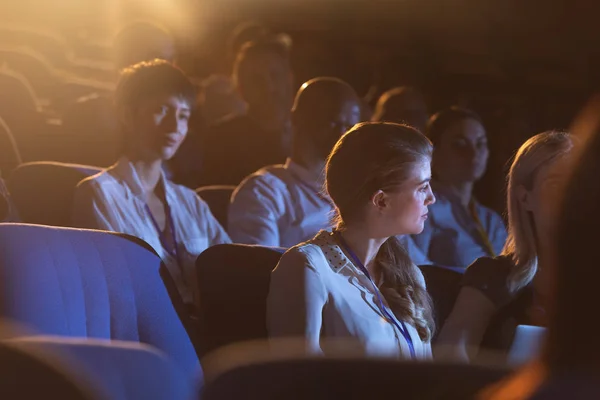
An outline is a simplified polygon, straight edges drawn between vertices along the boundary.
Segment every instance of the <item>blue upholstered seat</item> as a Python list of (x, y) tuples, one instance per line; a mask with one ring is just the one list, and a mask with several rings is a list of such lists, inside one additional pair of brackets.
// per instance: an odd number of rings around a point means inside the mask
[(198, 398), (198, 393), (173, 362), (161, 352), (152, 347), (133, 342), (113, 341), (94, 339), (78, 339), (42, 336), (21, 338), (6, 342), (11, 346), (21, 349), (51, 356), (63, 369), (79, 382), (86, 383), (93, 388), (95, 393), (99, 393), (112, 400), (149, 400), (153, 399), (186, 400)]
[(171, 357), (187, 376), (199, 384), (201, 379), (201, 370), (196, 353), (175, 311), (159, 274), (160, 260), (150, 247), (140, 240), (128, 236), (98, 231), (19, 224), (0, 224), (0, 315), (30, 327), (40, 334), (134, 341), (152, 345)]

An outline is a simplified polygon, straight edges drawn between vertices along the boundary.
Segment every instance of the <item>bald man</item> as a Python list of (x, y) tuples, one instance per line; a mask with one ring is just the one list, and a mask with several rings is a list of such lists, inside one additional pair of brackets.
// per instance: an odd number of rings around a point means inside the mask
[(232, 239), (235, 243), (255, 244), (288, 248), (312, 238), (321, 230), (329, 228), (333, 210), (332, 204), (323, 194), (323, 173), (327, 157), (335, 144), (343, 133), (360, 121), (360, 101), (356, 93), (347, 83), (335, 78), (315, 78), (303, 84), (296, 96), (292, 110), (293, 138), (292, 156), (282, 165), (273, 165), (259, 170), (245, 179), (233, 193), (228, 215), (228, 229)]

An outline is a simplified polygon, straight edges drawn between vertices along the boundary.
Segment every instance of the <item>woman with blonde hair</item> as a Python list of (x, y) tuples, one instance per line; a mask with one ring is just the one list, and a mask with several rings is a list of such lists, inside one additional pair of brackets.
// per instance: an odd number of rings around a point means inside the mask
[(313, 350), (327, 352), (322, 345), (322, 339), (348, 339), (359, 344), (367, 354), (416, 359), (431, 358), (430, 341), (434, 332), (431, 302), (426, 290), (423, 276), (396, 239), (395, 235), (418, 234), (423, 228), (429, 205), (436, 201), (429, 186), (432, 145), (424, 135), (409, 126), (387, 123), (362, 123), (349, 130), (336, 144), (326, 163), (326, 191), (336, 208), (338, 219), (334, 231), (322, 231), (309, 241), (295, 246), (285, 253), (272, 275), (267, 305), (268, 330), (271, 337), (294, 336), (304, 337)]
[[(496, 258), (482, 257), (467, 268), (453, 310), (444, 325), (437, 342), (436, 356), (445, 357), (468, 361), (474, 358), (493, 318), (506, 323), (506, 316), (515, 324), (544, 325), (545, 315), (541, 299), (545, 296), (544, 267), (548, 262), (548, 251), (550, 244), (550, 201), (555, 195), (564, 170), (562, 166), (573, 147), (572, 136), (564, 132), (550, 131), (536, 135), (525, 142), (517, 152), (508, 175), (507, 199), (508, 209), (508, 238), (501, 254)], [(492, 331), (504, 336), (507, 326), (495, 326)]]

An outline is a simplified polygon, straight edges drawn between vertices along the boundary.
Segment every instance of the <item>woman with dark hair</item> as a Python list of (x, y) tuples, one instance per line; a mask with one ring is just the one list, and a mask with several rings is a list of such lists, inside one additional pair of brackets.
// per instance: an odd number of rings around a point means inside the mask
[(207, 204), (198, 197), (194, 191), (169, 181), (163, 172), (164, 163), (172, 158), (187, 135), (189, 118), (195, 98), (194, 88), (183, 72), (163, 59), (140, 63), (125, 69), (122, 73), (115, 94), (116, 107), (123, 128), (124, 138), (123, 154), (116, 164), (102, 172), (81, 182), (77, 187), (74, 200), (73, 225), (80, 227), (120, 232), (139, 237), (151, 245), (162, 258), (174, 281), (184, 302), (190, 304), (198, 304), (197, 282), (195, 274), (195, 260), (200, 253), (212, 245), (231, 242), (228, 235), (210, 212)]
[(322, 338), (348, 338), (358, 341), (368, 354), (422, 359), (431, 357), (430, 341), (434, 332), (431, 304), (421, 272), (412, 262), (394, 236), (420, 233), (427, 217), (427, 209), (435, 200), (430, 188), (430, 161), (432, 146), (425, 136), (411, 127), (390, 123), (362, 123), (349, 130), (337, 143), (328, 159), (326, 167), (326, 189), (337, 210), (337, 227), (331, 232), (321, 231), (316, 237), (288, 250), (272, 274), (267, 311), (269, 333), (271, 337), (304, 336), (311, 348), (320, 351)]
[(432, 186), (438, 202), (430, 209), (430, 217), (421, 234), (412, 236), (415, 245), (422, 254), (410, 254), (417, 263), (430, 263), (441, 266), (464, 268), (478, 258), (484, 256), (494, 257), (500, 253), (504, 245), (507, 235), (501, 216), (477, 202), (473, 195), (473, 186), (485, 173), (489, 154), (486, 131), (478, 115), (471, 111), (454, 107), (435, 114), (428, 122), (426, 133), (434, 146), (432, 166), (434, 180)]

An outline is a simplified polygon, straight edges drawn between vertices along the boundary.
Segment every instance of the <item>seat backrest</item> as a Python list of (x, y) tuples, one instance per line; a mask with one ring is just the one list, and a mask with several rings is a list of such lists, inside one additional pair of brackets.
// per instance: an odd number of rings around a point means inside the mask
[(36, 94), (30, 84), (25, 77), (18, 73), (3, 67), (0, 62), (0, 94), (0, 116), (11, 130), (22, 154), (27, 154), (27, 148), (39, 145), (38, 143), (29, 143), (43, 128), (43, 117), (40, 111), (40, 105)]
[(137, 238), (106, 232), (21, 224), (0, 224), (0, 316), (32, 328), (39, 334), (134, 341), (149, 344), (161, 350), (174, 360), (188, 376), (197, 378), (201, 375), (197, 355), (175, 311), (159, 273), (161, 260), (149, 246)]
[(9, 176), (12, 171), (22, 162), (21, 156), (12, 132), (7, 123), (0, 117), (0, 176), (5, 177)]
[(434, 312), (438, 334), (445, 321), (451, 312), (460, 289), (460, 284), (463, 274), (454, 270), (432, 265), (423, 265), (418, 267), (420, 268), (424, 276), (427, 286), (427, 290), (431, 297), (434, 305)]
[(75, 400), (82, 400), (101, 399), (102, 397), (94, 395), (91, 389), (72, 378), (67, 372), (63, 370), (53, 361), (29, 349), (23, 349), (7, 343), (0, 343), (0, 373), (2, 377), (0, 384), (0, 399), (34, 399), (49, 398)]
[(208, 204), (212, 213), (224, 228), (227, 229), (227, 218), (231, 195), (235, 189), (235, 186), (229, 185), (215, 185), (213, 186), (207, 186), (196, 189), (196, 193)]
[(74, 191), (78, 182), (102, 170), (96, 167), (73, 164), (68, 164), (53, 162), (33, 162), (20, 165), (11, 175), (8, 181), (8, 187), (21, 219), (23, 222), (56, 226), (69, 226), (70, 222)]
[(246, 245), (224, 244), (211, 247), (203, 252), (198, 258), (196, 264), (200, 298), (199, 317), (201, 352), (204, 354), (219, 347), (236, 342), (266, 337), (266, 300), (269, 288), (271, 271), (274, 269), (283, 253), (282, 249)]
[(54, 356), (61, 365), (75, 377), (82, 375), (83, 380), (88, 381), (93, 385), (95, 391), (105, 394), (107, 398), (115, 400), (156, 399), (189, 400), (198, 396), (199, 388), (194, 388), (172, 361), (162, 353), (149, 346), (134, 342), (112, 341), (93, 339), (78, 339), (42, 336), (44, 337), (23, 337), (8, 341), (12, 346)]
[(507, 370), (488, 368), (472, 365), (456, 365), (404, 362), (387, 359), (336, 359), (323, 357), (319, 358), (289, 359), (281, 358), (268, 361), (246, 362), (219, 374), (205, 386), (203, 400), (220, 400), (242, 398), (249, 400), (273, 400), (277, 399), (296, 400), (331, 400), (378, 399), (389, 398), (391, 393), (404, 400), (419, 399), (470, 399), (482, 388), (499, 380), (507, 374)]

